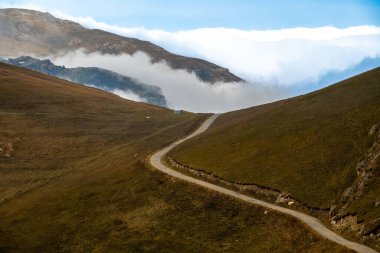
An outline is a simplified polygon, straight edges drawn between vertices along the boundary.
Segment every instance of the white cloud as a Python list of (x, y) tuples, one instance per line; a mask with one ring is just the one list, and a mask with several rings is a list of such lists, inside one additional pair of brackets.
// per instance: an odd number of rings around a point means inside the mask
[(76, 17), (57, 10), (44, 7), (34, 4), (26, 4), (31, 1), (25, 1), (18, 5), (0, 4), (1, 7), (22, 7), (51, 12), (55, 16), (77, 22), (88, 28), (97, 28), (126, 36), (148, 40), (176, 53), (189, 56), (202, 58), (228, 68), (234, 73), (249, 81), (289, 86), (314, 82), (325, 73), (332, 71), (343, 71), (360, 63), (363, 59), (380, 57), (380, 27), (370, 26), (359, 26), (344, 28), (327, 27), (309, 28), (296, 28), (276, 30), (245, 30), (222, 28), (203, 28), (184, 31), (170, 32), (162, 30), (150, 30), (143, 28), (127, 28), (111, 25), (97, 21), (91, 17)]
[[(117, 56), (113, 55), (104, 55), (97, 53), (86, 54), (81, 50), (69, 53), (67, 55), (54, 58), (51, 60), (58, 65), (64, 65), (68, 67), (98, 67), (107, 69), (139, 80), (144, 83), (159, 86), (167, 100), (168, 106), (174, 109), (183, 109), (195, 112), (224, 112), (269, 102), (277, 99), (284, 98), (287, 94), (280, 89), (273, 87), (264, 87), (259, 85), (244, 83), (217, 83), (213, 85), (201, 82), (193, 73), (191, 74), (184, 70), (173, 70), (164, 62), (152, 64), (148, 55), (138, 52), (132, 56), (127, 54)], [(125, 94), (118, 91), (114, 91), (117, 95), (136, 101), (141, 101), (137, 98), (131, 97), (131, 94)]]
[[(108, 91), (122, 98), (138, 102), (143, 102), (148, 103), (146, 102), (148, 101), (143, 98), (132, 92), (124, 90), (116, 89), (112, 89), (114, 90), (107, 90), (105, 91)], [(94, 85), (93, 84), (83, 83), (83, 85), (93, 88), (101, 90), (106, 90)], [(69, 78), (62, 78), (64, 79), (71, 82), (76, 82)], [(69, 60), (73, 60), (72, 56)], [(73, 55), (74, 53), (70, 54)], [(62, 60), (63, 59), (59, 60), (62, 61)]]
[(359, 63), (366, 58), (373, 58), (380, 57), (380, 27), (370, 26), (359, 26), (344, 28), (327, 27), (311, 28), (296, 28), (276, 30), (254, 30), (250, 31), (224, 28), (203, 28), (192, 30), (173, 32), (161, 30), (148, 30), (144, 28), (126, 28), (110, 25), (97, 21), (90, 17), (74, 17), (57, 11), (55, 15), (67, 19), (73, 20), (87, 27), (105, 30), (129, 37), (134, 37), (150, 41), (164, 47), (172, 52), (189, 56), (202, 58), (227, 68), (236, 74), (250, 81), (288, 86), (297, 85), (316, 81), (324, 74), (331, 71), (343, 71)]
[(131, 92), (118, 89), (115, 89), (111, 91), (112, 93), (121, 97), (125, 99), (126, 99), (138, 102), (147, 102), (147, 101), (143, 99), (139, 96), (138, 95)]
[(48, 11), (57, 17), (77, 22), (88, 28), (97, 28), (125, 36), (147, 40), (159, 45), (174, 53), (201, 58), (228, 68), (234, 73), (252, 84), (225, 84), (219, 83), (213, 86), (200, 82), (195, 76), (183, 71), (173, 71), (164, 63), (150, 64), (147, 56), (140, 54), (134, 56), (122, 55), (118, 57), (97, 54), (85, 55), (81, 52), (76, 52), (62, 58), (56, 59), (56, 63), (71, 66), (95, 66), (104, 68), (139, 79), (143, 82), (161, 87), (170, 107), (201, 112), (208, 111), (219, 112), (251, 106), (275, 100), (290, 95), (286, 90), (296, 90), (298, 86), (318, 81), (321, 76), (332, 71), (338, 72), (346, 70), (356, 65), (366, 58), (375, 58), (380, 57), (380, 27), (372, 26), (359, 26), (344, 28), (327, 27), (309, 28), (298, 28), (274, 30), (244, 30), (224, 28), (203, 28), (191, 30), (172, 32), (161, 30), (150, 30), (143, 28), (127, 28), (111, 25), (97, 21), (91, 17), (76, 17), (54, 10), (35, 5), (22, 6), (9, 6), (0, 3), (0, 7), (24, 7), (42, 11)]

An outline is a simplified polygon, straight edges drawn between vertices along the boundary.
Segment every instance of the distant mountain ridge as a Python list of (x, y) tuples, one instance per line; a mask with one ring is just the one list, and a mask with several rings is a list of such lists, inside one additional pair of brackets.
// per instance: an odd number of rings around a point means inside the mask
[(32, 55), (40, 57), (73, 51), (79, 49), (84, 49), (89, 52), (98, 52), (104, 54), (112, 54), (119, 55), (124, 53), (131, 55), (139, 51), (143, 52), (149, 55), (153, 62), (166, 61), (172, 69), (183, 69), (189, 72), (194, 72), (200, 80), (211, 83), (220, 82), (238, 82), (243, 80), (228, 71), (227, 69), (201, 59), (191, 58), (173, 54), (158, 46), (149, 42), (131, 38), (124, 37), (107, 32), (95, 29), (87, 29), (74, 22), (56, 18), (50, 14), (31, 10), (21, 9), (0, 9), (0, 39), (1, 43), (0, 56), (15, 57), (26, 55)]
[(118, 90), (134, 94), (140, 97), (148, 103), (164, 107), (167, 107), (166, 98), (162, 95), (160, 87), (144, 84), (135, 79), (130, 78), (104, 69), (92, 67), (82, 68), (84, 67), (74, 68), (66, 68), (63, 66), (56, 66), (49, 60), (42, 60), (27, 56), (23, 56), (15, 59), (1, 60), (8, 64), (29, 69), (60, 78), (74, 82), (86, 85), (97, 87), (97, 88), (111, 92)]

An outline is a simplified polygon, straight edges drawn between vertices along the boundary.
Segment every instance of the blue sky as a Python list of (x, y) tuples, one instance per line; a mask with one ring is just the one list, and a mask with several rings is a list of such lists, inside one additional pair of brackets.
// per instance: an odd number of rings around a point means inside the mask
[(328, 25), (338, 27), (344, 27), (373, 24), (380, 25), (380, 0), (374, 0), (287, 0), (194, 0), (190, 1), (178, 0), (125, 0), (121, 1), (111, 0), (106, 1), (94, 0), (71, 0), (59, 1), (41, 0), (23, 1), (2, 1), (11, 4), (20, 4), (33, 3), (48, 9), (56, 9), (75, 16), (90, 16), (99, 21), (105, 22), (109, 24), (127, 27), (140, 27), (162, 29), (173, 31), (203, 27), (225, 27), (243, 29), (275, 29), (295, 27), (316, 27)]

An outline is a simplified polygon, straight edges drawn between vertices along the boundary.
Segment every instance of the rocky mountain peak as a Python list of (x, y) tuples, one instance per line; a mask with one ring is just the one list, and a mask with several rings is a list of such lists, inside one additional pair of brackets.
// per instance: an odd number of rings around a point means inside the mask
[(139, 51), (145, 53), (150, 56), (153, 63), (163, 61), (167, 62), (170, 67), (174, 69), (180, 69), (192, 72), (202, 81), (210, 83), (221, 82), (238, 82), (243, 80), (233, 74), (227, 69), (201, 59), (185, 57), (171, 53), (160, 47), (152, 43), (132, 38), (124, 37), (100, 30), (96, 29), (88, 29), (83, 27), (75, 22), (59, 19), (48, 13), (30, 10), (20, 9), (0, 9), (0, 39), (2, 46), (0, 49), (0, 56), (9, 57), (16, 57), (24, 55), (33, 55), (40, 58), (59, 54), (61, 55), (75, 50), (82, 49), (89, 53), (96, 52), (104, 54), (115, 54), (113, 55), (127, 54), (131, 55)]

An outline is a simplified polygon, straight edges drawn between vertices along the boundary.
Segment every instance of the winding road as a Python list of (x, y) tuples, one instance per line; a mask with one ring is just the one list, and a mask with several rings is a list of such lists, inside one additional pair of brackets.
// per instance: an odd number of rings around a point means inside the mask
[(322, 237), (356, 251), (362, 253), (376, 253), (378, 252), (366, 246), (348, 240), (327, 228), (321, 221), (309, 215), (296, 211), (282, 207), (266, 202), (257, 199), (223, 187), (188, 176), (170, 168), (162, 163), (162, 159), (170, 150), (189, 139), (190, 139), (206, 131), (219, 115), (214, 115), (209, 118), (192, 134), (182, 139), (177, 141), (169, 146), (158, 151), (150, 157), (150, 162), (152, 166), (162, 172), (179, 179), (187, 181), (206, 188), (235, 198), (246, 202), (266, 208), (271, 209), (284, 214), (289, 215), (301, 221)]

